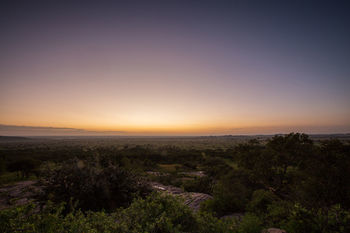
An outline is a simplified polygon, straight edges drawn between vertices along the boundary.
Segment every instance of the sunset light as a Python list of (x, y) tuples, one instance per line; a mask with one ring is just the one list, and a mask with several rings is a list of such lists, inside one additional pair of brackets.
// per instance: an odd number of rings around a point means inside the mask
[[(36, 7), (28, 3), (18, 7), (10, 5), (8, 11), (1, 17), (6, 18), (1, 39), (0, 90), (0, 124), (15, 127), (25, 126), (81, 129), (89, 131), (122, 131), (119, 135), (182, 135), (281, 133), (293, 127), (312, 133), (345, 133), (350, 131), (349, 80), (349, 68), (345, 61), (349, 60), (349, 33), (345, 33), (346, 25), (336, 18), (328, 22), (323, 22), (321, 12), (304, 13), (297, 19), (286, 5), (278, 8), (252, 7), (240, 4), (224, 5), (218, 4), (213, 8), (205, 4), (174, 5), (162, 3), (153, 8), (146, 4), (137, 5), (116, 3), (109, 6), (103, 4), (98, 7), (91, 3), (81, 6), (70, 4), (63, 5), (45, 4)], [(2, 131), (0, 126), (1, 134), (14, 133)]]

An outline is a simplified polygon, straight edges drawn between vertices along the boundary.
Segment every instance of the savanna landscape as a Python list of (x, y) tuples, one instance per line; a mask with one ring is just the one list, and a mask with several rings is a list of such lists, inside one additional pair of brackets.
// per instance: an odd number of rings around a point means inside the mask
[(146, 138), (132, 137), (128, 138), (106, 137), (45, 138), (1, 137), (1, 176), (0, 223), (2, 232), (261, 232), (265, 229), (279, 228), (291, 232), (348, 232), (350, 228), (350, 204), (349, 200), (350, 188), (350, 135), (310, 136), (296, 132), (285, 135), (266, 136), (172, 137)]
[(325, 1), (317, 0), (230, 0), (113, 0), (58, 1), (38, 0), (1, 0), (0, 5), (0, 233), (350, 233), (350, 3), (344, 0)]

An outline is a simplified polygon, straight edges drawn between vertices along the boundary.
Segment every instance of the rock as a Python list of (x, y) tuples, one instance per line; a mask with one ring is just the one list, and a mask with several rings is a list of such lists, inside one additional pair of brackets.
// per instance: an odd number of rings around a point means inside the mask
[(238, 213), (234, 213), (222, 216), (222, 217), (219, 218), (222, 219), (228, 219), (233, 218), (239, 221), (240, 222), (241, 222), (244, 216), (244, 213), (242, 212), (236, 212)]
[(189, 207), (195, 211), (199, 211), (200, 207), (200, 204), (204, 201), (209, 200), (207, 199), (212, 199), (212, 196), (211, 196), (207, 194), (201, 193), (188, 192), (184, 192), (178, 195), (183, 198), (185, 200), (184, 203), (189, 206)]
[(41, 192), (42, 191), (42, 187), (38, 186), (36, 181), (21, 181), (11, 185), (0, 188), (0, 210), (3, 209), (8, 208), (12, 206), (23, 205), (35, 200), (34, 196)]
[(150, 184), (152, 188), (158, 191), (164, 191), (169, 193), (170, 194), (179, 194), (183, 193), (183, 190), (180, 188), (173, 186), (167, 185), (169, 186), (165, 185), (155, 182), (151, 182)]
[(212, 199), (212, 196), (208, 195), (209, 194), (190, 192), (185, 192), (180, 188), (172, 186), (168, 186), (155, 182), (151, 182), (150, 184), (152, 188), (158, 191), (165, 192), (172, 195), (177, 196), (178, 196), (184, 199), (184, 203), (192, 209), (192, 210), (197, 211), (200, 209), (200, 204), (204, 201), (210, 199)]
[(288, 233), (286, 231), (278, 228), (270, 228), (268, 229), (261, 232), (263, 233)]
[(179, 174), (186, 175), (196, 177), (202, 177), (206, 176), (204, 172), (205, 171), (193, 171), (191, 172), (182, 172)]

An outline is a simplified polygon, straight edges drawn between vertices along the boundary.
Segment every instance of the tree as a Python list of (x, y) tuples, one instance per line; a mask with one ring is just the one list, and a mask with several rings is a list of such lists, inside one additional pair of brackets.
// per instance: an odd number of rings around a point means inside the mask
[(29, 177), (30, 174), (39, 166), (39, 162), (35, 160), (31, 159), (22, 159), (13, 162), (8, 165), (7, 169), (11, 172), (17, 172), (23, 177), (21, 178)]
[(131, 203), (132, 199), (138, 195), (144, 196), (150, 191), (147, 185), (141, 178), (119, 166), (109, 165), (106, 167), (100, 167), (99, 164), (94, 162), (83, 160), (74, 159), (64, 163), (58, 168), (50, 170), (44, 173), (44, 180), (46, 184), (46, 193), (54, 195), (53, 200), (57, 202), (66, 201), (64, 202), (69, 202), (72, 197), (74, 201), (78, 201), (78, 206), (85, 210), (98, 210), (103, 208), (107, 210), (112, 210), (118, 207), (127, 206)]

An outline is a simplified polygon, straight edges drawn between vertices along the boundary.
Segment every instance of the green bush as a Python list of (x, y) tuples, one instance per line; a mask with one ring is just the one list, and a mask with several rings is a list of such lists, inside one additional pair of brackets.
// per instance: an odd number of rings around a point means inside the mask
[(188, 206), (184, 205), (182, 200), (170, 195), (154, 193), (145, 199), (137, 199), (129, 207), (118, 212), (117, 218), (123, 232), (137, 233), (142, 232), (166, 233), (185, 232), (189, 232), (208, 233), (212, 232), (223, 233), (236, 232), (236, 223), (229, 220), (220, 220), (207, 213), (194, 213)]
[(243, 218), (242, 222), (239, 225), (238, 229), (238, 233), (261, 233), (263, 226), (262, 228), (263, 223), (261, 219), (255, 215), (250, 214), (246, 214)]
[(172, 172), (162, 175), (153, 177), (153, 180), (160, 183), (164, 185), (169, 185), (179, 187), (182, 185), (182, 180), (180, 175), (175, 171), (176, 172)]
[(47, 195), (57, 202), (69, 202), (72, 197), (74, 201), (78, 201), (78, 206), (84, 210), (96, 210), (105, 209), (109, 211), (122, 206), (128, 206), (134, 197), (138, 195), (144, 196), (149, 193), (149, 189), (145, 182), (140, 178), (132, 173), (120, 167), (111, 165), (101, 168), (97, 163), (80, 160), (75, 159), (64, 163), (59, 167), (48, 169), (44, 175), (45, 191)]
[(118, 220), (121, 225), (125, 227), (125, 232), (181, 232), (185, 231), (192, 232), (197, 228), (195, 224), (196, 220), (195, 216), (191, 210), (186, 206), (185, 206), (179, 201), (171, 196), (164, 196), (157, 194), (153, 194), (144, 199), (139, 199), (133, 202), (130, 207), (120, 212), (118, 216)]
[(205, 177), (197, 177), (192, 180), (187, 180), (183, 182), (183, 187), (185, 191), (190, 192), (197, 192), (209, 194), (212, 194), (213, 190), (213, 182), (211, 178), (207, 176), (203, 176)]
[(291, 233), (305, 232), (316, 233), (320, 232), (323, 233), (343, 233), (350, 232), (350, 212), (343, 209), (338, 205), (333, 206), (326, 210), (322, 209), (314, 210), (309, 210), (305, 208), (298, 204), (296, 204), (282, 227)]
[(0, 232), (7, 233), (15, 233), (19, 232), (32, 233), (59, 233), (63, 232), (80, 233), (91, 232), (89, 233), (110, 232), (121, 232), (119, 225), (115, 223), (115, 217), (112, 215), (108, 215), (103, 212), (88, 212), (84, 214), (81, 210), (74, 210), (66, 215), (62, 214), (65, 207), (64, 203), (57, 205), (53, 205), (52, 203), (48, 202), (46, 206), (39, 211), (39, 207), (32, 204), (13, 208), (0, 211)]
[(8, 233), (17, 232), (22, 232), (59, 233), (65, 232), (80, 233), (86, 232), (95, 233), (99, 232), (132, 233), (150, 232), (157, 233), (195, 232), (198, 233), (209, 233), (213, 232), (220, 233), (236, 233), (237, 225), (234, 221), (226, 220), (220, 220), (207, 213), (195, 213), (181, 202), (183, 201), (171, 196), (154, 193), (145, 199), (136, 199), (127, 209), (120, 209), (114, 213), (108, 214), (102, 211), (96, 212), (89, 211), (85, 212), (73, 209), (70, 213), (64, 214), (65, 204), (54, 205), (50, 202), (41, 210), (33, 204), (0, 211), (0, 232)]
[(205, 201), (202, 205), (202, 210), (208, 211), (216, 213), (216, 215), (221, 216), (232, 213), (237, 212), (244, 212), (247, 205), (251, 197), (252, 193), (252, 189), (248, 183), (248, 178), (242, 171), (232, 170), (229, 174), (223, 177), (214, 185), (213, 190), (213, 199)]
[(269, 205), (271, 205), (277, 198), (272, 192), (261, 189), (254, 191), (254, 192), (250, 201), (247, 206), (247, 210), (251, 212), (262, 214), (266, 213), (266, 211)]
[(18, 172), (22, 177), (23, 178), (27, 177), (27, 178), (32, 174), (36, 173), (36, 169), (39, 167), (40, 163), (39, 161), (29, 158), (26, 158), (18, 160), (12, 162), (7, 165), (7, 170), (11, 172)]

